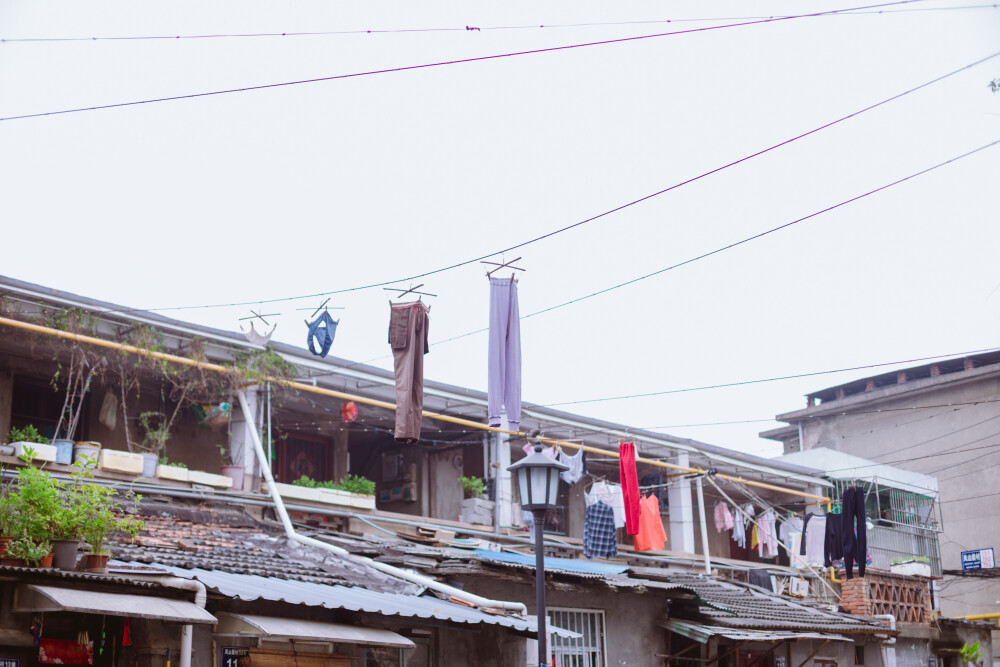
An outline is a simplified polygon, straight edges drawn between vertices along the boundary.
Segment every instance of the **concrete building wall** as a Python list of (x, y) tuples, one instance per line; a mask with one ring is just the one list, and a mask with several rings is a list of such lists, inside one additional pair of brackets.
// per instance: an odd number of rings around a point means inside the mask
[[(657, 622), (667, 616), (667, 602), (665, 598), (654, 594), (639, 595), (627, 593), (617, 593), (609, 589), (601, 589), (595, 584), (593, 591), (581, 592), (558, 590), (555, 585), (549, 584), (546, 594), (546, 609), (563, 608), (587, 610), (600, 610), (604, 611), (607, 666), (627, 665), (631, 667), (662, 667), (662, 660), (655, 655), (666, 651), (666, 632)], [(462, 577), (466, 590), (495, 599), (520, 601), (526, 604), (530, 614), (536, 613), (534, 583), (520, 583)], [(481, 664), (473, 661), (466, 664)]]
[[(866, 394), (851, 396), (837, 402), (845, 411), (863, 413), (831, 416), (807, 420), (802, 427), (804, 448), (825, 447), (938, 478), (942, 520), (940, 545), (944, 569), (962, 570), (960, 551), (994, 547), (1000, 553), (1000, 403), (994, 402), (1000, 394), (1000, 372), (982, 374), (983, 368), (942, 376), (929, 386), (872, 403), (865, 401)], [(1000, 580), (946, 577), (941, 586), (941, 610), (947, 617), (1000, 611)], [(974, 381), (955, 382), (956, 375), (974, 374)], [(913, 410), (927, 404), (941, 407)]]

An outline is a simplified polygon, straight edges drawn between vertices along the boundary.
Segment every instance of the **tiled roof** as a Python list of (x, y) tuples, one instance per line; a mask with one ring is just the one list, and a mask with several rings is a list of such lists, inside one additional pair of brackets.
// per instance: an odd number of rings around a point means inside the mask
[(418, 586), (382, 573), (355, 559), (347, 559), (290, 541), (279, 531), (267, 528), (242, 515), (187, 510), (181, 507), (144, 505), (140, 513), (147, 524), (134, 543), (123, 541), (113, 548), (114, 557), (119, 560), (189, 569), (218, 570), (236, 574), (255, 575), (331, 585), (362, 586), (375, 591), (414, 594), (422, 590)]

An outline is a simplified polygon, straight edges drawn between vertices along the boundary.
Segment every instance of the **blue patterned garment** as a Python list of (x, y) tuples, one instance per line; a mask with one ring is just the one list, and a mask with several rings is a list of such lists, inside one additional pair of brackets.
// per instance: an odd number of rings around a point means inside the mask
[(600, 557), (612, 557), (618, 555), (617, 546), (617, 530), (615, 526), (614, 512), (611, 506), (603, 502), (596, 502), (586, 508), (583, 544), (584, 548), (584, 555), (589, 558)]

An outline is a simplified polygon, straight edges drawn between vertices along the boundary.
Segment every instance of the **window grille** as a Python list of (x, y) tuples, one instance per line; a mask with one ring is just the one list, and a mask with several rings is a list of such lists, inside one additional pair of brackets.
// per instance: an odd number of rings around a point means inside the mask
[(605, 649), (604, 614), (603, 610), (563, 609), (550, 608), (547, 612), (551, 625), (582, 634), (580, 638), (565, 638), (552, 634), (551, 638), (554, 662), (554, 667), (605, 667), (606, 663)]

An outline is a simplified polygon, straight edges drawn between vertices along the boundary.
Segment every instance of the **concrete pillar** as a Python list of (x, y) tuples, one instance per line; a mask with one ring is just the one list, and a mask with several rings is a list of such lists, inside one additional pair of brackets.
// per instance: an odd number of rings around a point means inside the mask
[[(230, 436), (230, 454), (233, 465), (241, 465), (244, 469), (243, 490), (251, 490), (261, 474), (252, 443), (250, 429), (257, 427), (259, 407), (261, 393), (258, 386), (246, 388), (247, 405), (252, 414), (245, 414), (234, 404)], [(228, 465), (229, 461), (223, 459), (223, 465)]]
[[(497, 527), (508, 527), (513, 525), (513, 515), (512, 506), (513, 498), (511, 474), (507, 469), (511, 464), (510, 439), (509, 435), (504, 433), (496, 433), (494, 439), (496, 446), (496, 453), (492, 460), (497, 463), (496, 476), (496, 493)], [(509, 431), (509, 424), (506, 417), (506, 411), (501, 414), (501, 428)]]
[(334, 433), (333, 454), (332, 471), (334, 480), (339, 482), (349, 471), (349, 452), (348, 448), (349, 434), (346, 429), (339, 429)]
[[(670, 544), (672, 550), (681, 551), (692, 554), (696, 553), (695, 542), (693, 505), (690, 481), (682, 478), (677, 483), (668, 487), (668, 497), (670, 528)], [(689, 457), (687, 452), (680, 452), (675, 463), (685, 467), (689, 466)]]
[(11, 425), (13, 390), (13, 372), (7, 369), (0, 369), (0, 442), (6, 441)]

